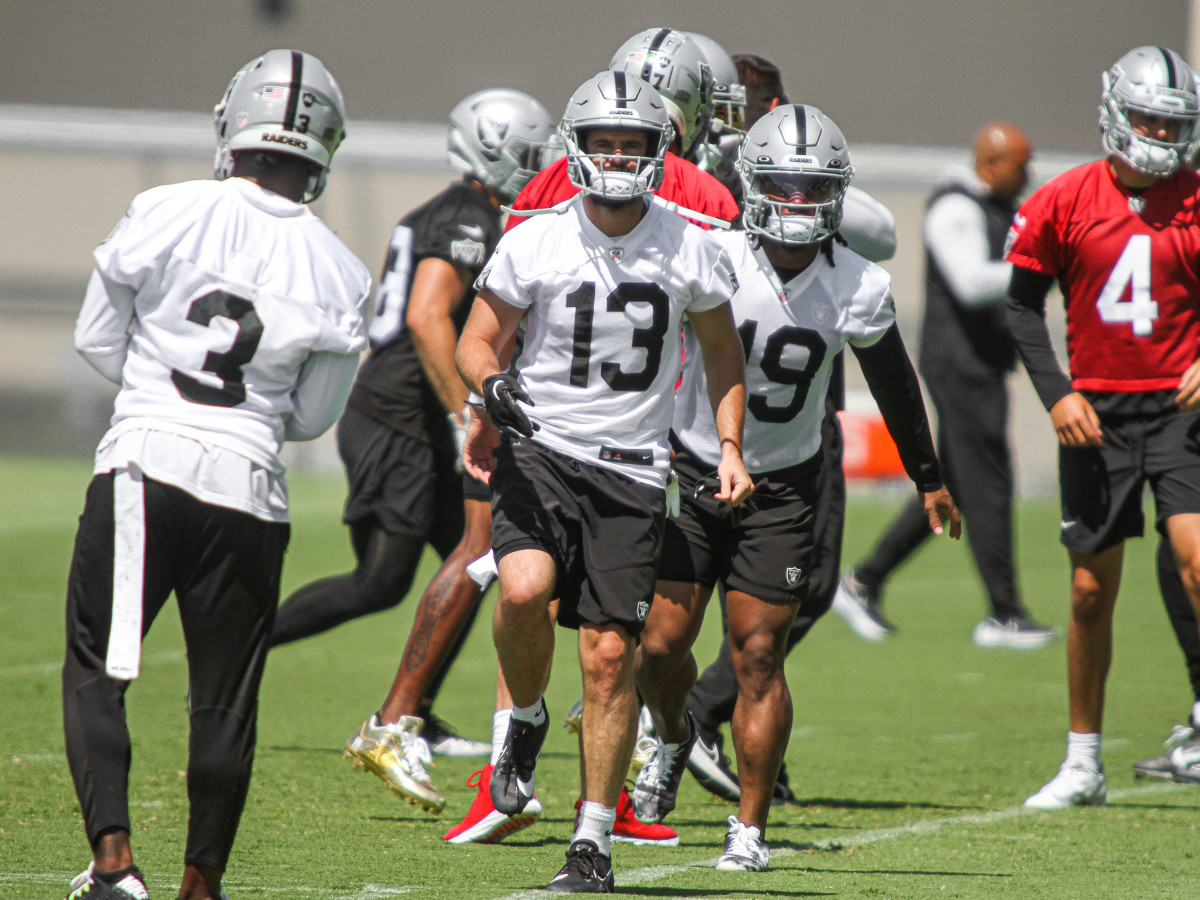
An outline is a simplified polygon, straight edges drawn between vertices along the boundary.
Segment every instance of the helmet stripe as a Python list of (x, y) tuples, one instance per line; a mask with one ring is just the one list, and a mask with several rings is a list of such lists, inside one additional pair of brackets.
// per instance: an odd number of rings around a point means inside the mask
[(652, 55), (658, 51), (666, 39), (671, 33), (673, 29), (667, 28), (660, 28), (651, 40), (647, 50), (640, 78), (648, 82), (652, 74), (652, 65), (651, 63)]
[(289, 92), (286, 110), (282, 126), (285, 131), (294, 131), (302, 84), (303, 64), (303, 54), (299, 51), (291, 50), (292, 65), (291, 80), (289, 86)]
[(802, 151), (808, 146), (807, 133), (807, 108), (803, 105), (798, 104), (794, 106), (797, 125), (797, 148), (798, 152)]
[(1161, 47), (1158, 47), (1164, 58), (1167, 68), (1167, 86), (1173, 88), (1179, 87), (1176, 83), (1176, 69), (1171, 51)]
[(616, 103), (617, 108), (627, 108), (627, 90), (626, 73), (622, 70), (616, 70), (614, 73), (614, 83), (617, 94)]

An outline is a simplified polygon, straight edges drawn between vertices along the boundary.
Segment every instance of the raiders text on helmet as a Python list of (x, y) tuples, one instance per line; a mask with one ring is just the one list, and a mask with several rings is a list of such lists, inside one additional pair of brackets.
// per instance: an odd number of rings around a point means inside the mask
[(746, 230), (778, 242), (800, 245), (821, 241), (836, 232), (841, 223), (843, 201), (853, 173), (846, 141), (838, 126), (816, 107), (789, 103), (771, 110), (748, 130), (739, 152), (738, 167), (745, 196), (744, 221)]
[(251, 60), (235, 74), (213, 112), (217, 141), (214, 171), (216, 179), (228, 178), (233, 172), (233, 153), (245, 150), (270, 150), (303, 157), (320, 168), (311, 176), (305, 191), (304, 202), (315, 200), (323, 190), (332, 158), (345, 135), (345, 108), (340, 88), (317, 57), (296, 50), (277, 49)]

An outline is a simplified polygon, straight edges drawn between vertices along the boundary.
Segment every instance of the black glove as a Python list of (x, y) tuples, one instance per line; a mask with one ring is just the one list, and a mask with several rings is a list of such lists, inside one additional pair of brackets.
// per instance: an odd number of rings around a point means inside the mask
[(515, 439), (531, 436), (539, 427), (536, 423), (532, 423), (526, 414), (517, 404), (517, 399), (530, 406), (534, 405), (527, 393), (518, 386), (517, 379), (509, 374), (496, 374), (485, 379), (482, 384), (483, 396), (486, 410), (492, 422), (502, 432)]

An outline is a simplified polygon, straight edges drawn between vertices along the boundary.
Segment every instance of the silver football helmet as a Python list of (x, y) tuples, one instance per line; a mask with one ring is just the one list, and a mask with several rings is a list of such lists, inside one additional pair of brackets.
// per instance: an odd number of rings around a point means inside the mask
[[(1197, 123), (1200, 112), (1196, 79), (1192, 70), (1178, 53), (1158, 46), (1142, 46), (1129, 51), (1101, 76), (1103, 89), (1099, 111), (1099, 122), (1105, 153), (1116, 156), (1140, 173), (1161, 177), (1172, 175), (1183, 162), (1195, 154), (1195, 146), (1200, 139)], [(1179, 121), (1179, 135), (1175, 141), (1162, 141), (1137, 133), (1127, 118), (1130, 112)]]
[(744, 226), (746, 230), (784, 244), (805, 245), (820, 241), (836, 232), (842, 220), (843, 203), (853, 172), (845, 138), (836, 124), (816, 107), (796, 104), (777, 106), (750, 127), (743, 141), (738, 158), (738, 169), (744, 192)]
[[(569, 178), (582, 192), (618, 202), (652, 194), (661, 186), (664, 175), (664, 158), (674, 136), (665, 101), (647, 82), (619, 70), (599, 73), (578, 88), (569, 101), (558, 129), (566, 142)], [(649, 134), (647, 156), (629, 158), (636, 160), (632, 171), (620, 171), (606, 168), (604, 154), (590, 154), (585, 151), (587, 131), (597, 129), (644, 130)]]
[(274, 151), (303, 157), (320, 168), (311, 176), (305, 191), (304, 202), (314, 201), (323, 191), (332, 158), (345, 135), (345, 107), (340, 87), (317, 57), (296, 50), (276, 49), (252, 60), (237, 72), (229, 83), (221, 100), (214, 108), (214, 124), (217, 140), (214, 174), (219, 181), (233, 174), (233, 152), (253, 149)]
[(680, 138), (680, 155), (689, 159), (707, 138), (712, 114), (714, 84), (712, 70), (699, 45), (684, 33), (667, 28), (653, 28), (638, 33), (625, 42), (615, 53), (609, 65), (611, 70), (623, 70), (651, 84), (667, 102), (670, 117)]
[(458, 103), (451, 112), (448, 139), (449, 162), (454, 169), (464, 172), (496, 191), (507, 201), (511, 201), (537, 172), (561, 154), (561, 146), (551, 114), (532, 96), (516, 90), (493, 88), (474, 93)]
[(746, 125), (746, 105), (747, 93), (745, 85), (740, 82), (736, 64), (728, 52), (716, 41), (710, 37), (696, 32), (683, 32), (699, 46), (712, 72), (714, 80), (713, 111), (710, 126), (713, 144), (724, 134), (744, 134)]

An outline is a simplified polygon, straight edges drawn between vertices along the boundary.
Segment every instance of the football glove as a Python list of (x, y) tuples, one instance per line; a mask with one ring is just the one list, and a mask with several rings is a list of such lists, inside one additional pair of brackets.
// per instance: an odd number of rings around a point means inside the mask
[(492, 422), (500, 431), (514, 439), (531, 436), (539, 427), (536, 423), (532, 423), (526, 414), (517, 404), (518, 400), (530, 406), (534, 405), (527, 393), (520, 388), (515, 377), (509, 374), (496, 374), (484, 379), (482, 386), (485, 408)]

